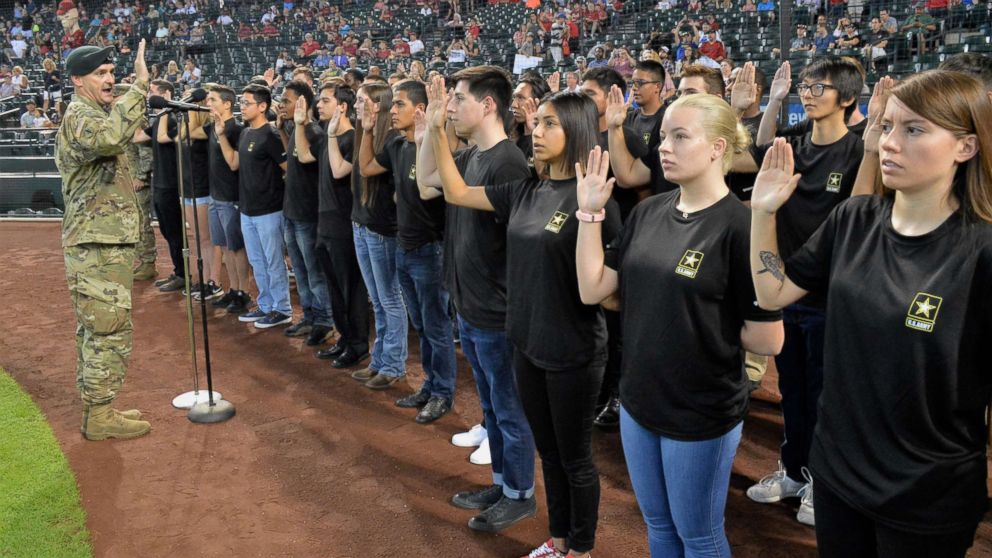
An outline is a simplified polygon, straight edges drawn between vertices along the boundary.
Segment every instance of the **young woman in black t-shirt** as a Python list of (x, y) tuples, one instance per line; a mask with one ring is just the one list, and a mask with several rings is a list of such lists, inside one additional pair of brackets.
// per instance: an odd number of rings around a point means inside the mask
[(753, 192), (751, 262), (755, 287), (762, 308), (780, 308), (812, 292), (826, 295), (825, 375), (818, 422), (810, 451), (810, 466), (816, 486), (816, 531), (821, 557), (964, 557), (987, 506), (985, 413), (992, 391), (986, 346), (992, 334), (992, 143), (992, 104), (978, 80), (953, 71), (924, 72), (893, 88), (882, 113), (878, 155), (883, 196), (858, 196), (838, 206), (810, 239), (783, 265), (776, 236), (776, 214), (797, 186), (791, 147), (780, 138), (766, 157)]
[[(578, 232), (575, 168), (598, 140), (597, 112), (594, 102), (584, 95), (568, 92), (556, 93), (538, 107), (538, 122), (532, 134), (535, 159), (550, 170), (549, 180), (530, 178), (497, 185), (467, 186), (448, 148), (445, 126), (447, 99), (443, 78), (432, 81), (427, 118), (439, 174), (448, 203), (484, 211), (494, 211), (507, 225), (507, 332), (515, 348), (514, 368), (522, 404), (541, 456), (546, 489), (551, 539), (530, 555), (586, 557), (594, 545), (600, 492), (598, 473), (592, 459), (591, 432), (595, 406), (606, 363), (606, 326), (600, 306), (581, 302), (575, 274), (575, 239)], [(613, 201), (603, 238), (611, 238), (619, 227), (619, 213)]]
[(628, 470), (646, 523), (651, 557), (688, 556), (731, 556), (724, 528), (724, 512), (731, 469), (748, 404), (749, 384), (743, 369), (743, 351), (772, 356), (781, 349), (784, 336), (780, 314), (755, 307), (748, 262), (748, 212), (726, 185), (725, 178), (734, 155), (743, 151), (751, 140), (728, 103), (713, 95), (683, 96), (667, 110), (661, 125), (660, 160), (666, 179), (680, 185), (678, 190), (650, 197), (633, 208), (620, 235), (604, 252), (600, 222), (612, 211), (607, 205), (615, 179), (607, 180), (609, 154), (597, 148), (590, 154), (586, 175), (579, 175), (578, 199), (580, 224), (577, 247), (578, 279), (583, 302), (594, 304), (619, 297), (624, 338), (624, 357), (620, 385), (621, 410), (620, 427)]

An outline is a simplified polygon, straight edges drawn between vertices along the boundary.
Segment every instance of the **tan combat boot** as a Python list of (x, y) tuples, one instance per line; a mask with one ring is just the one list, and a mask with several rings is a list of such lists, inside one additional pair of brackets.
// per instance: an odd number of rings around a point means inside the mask
[(136, 438), (147, 434), (151, 428), (149, 422), (125, 418), (122, 414), (115, 412), (109, 404), (88, 406), (84, 411), (84, 423), (83, 435), (89, 440), (93, 441), (104, 440), (108, 438), (127, 439)]
[[(114, 408), (114, 412), (126, 419), (133, 420), (139, 420), (142, 418), (142, 414), (140, 410), (134, 409), (123, 411), (119, 411)], [(84, 411), (84, 415), (83, 422), (80, 428), (80, 432), (85, 435), (86, 421), (88, 416)]]
[(154, 279), (157, 275), (157, 271), (153, 263), (142, 263), (134, 268), (134, 280), (137, 281), (149, 280)]

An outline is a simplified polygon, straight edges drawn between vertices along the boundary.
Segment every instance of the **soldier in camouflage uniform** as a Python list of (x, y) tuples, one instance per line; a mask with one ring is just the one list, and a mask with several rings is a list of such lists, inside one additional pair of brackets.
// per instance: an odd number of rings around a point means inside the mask
[(145, 40), (141, 40), (136, 54), (135, 67), (136, 81), (118, 103), (113, 104), (113, 47), (101, 48), (88, 46), (77, 48), (65, 59), (65, 71), (75, 87), (75, 94), (66, 111), (56, 138), (56, 163), (61, 173), (65, 212), (61, 229), (67, 281), (76, 316), (77, 383), (84, 406), (82, 432), (87, 439), (134, 438), (149, 433), (150, 423), (141, 420), (138, 410), (120, 412), (112, 409), (112, 403), (121, 390), (132, 348), (131, 295), (136, 243), (139, 237), (139, 212), (126, 150), (135, 132), (145, 120), (145, 93), (148, 87), (148, 72), (144, 59)]
[[(126, 153), (131, 174), (133, 187), (137, 197), (139, 212), (139, 240), (136, 246), (136, 259), (134, 271), (134, 281), (152, 280), (158, 274), (155, 267), (156, 249), (154, 232), (151, 225), (152, 213), (151, 175), (153, 163), (152, 147), (148, 144), (135, 141), (126, 145)], [(130, 89), (130, 84), (119, 84), (114, 86), (115, 103)], [(139, 126), (139, 130), (147, 125), (147, 121)]]

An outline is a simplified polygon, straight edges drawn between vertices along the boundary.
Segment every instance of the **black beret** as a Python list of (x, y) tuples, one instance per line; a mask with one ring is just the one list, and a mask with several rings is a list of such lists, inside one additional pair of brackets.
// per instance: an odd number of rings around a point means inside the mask
[(65, 71), (68, 76), (82, 76), (91, 73), (104, 64), (113, 63), (113, 57), (115, 53), (115, 48), (111, 46), (105, 47), (83, 46), (75, 49), (65, 58)]

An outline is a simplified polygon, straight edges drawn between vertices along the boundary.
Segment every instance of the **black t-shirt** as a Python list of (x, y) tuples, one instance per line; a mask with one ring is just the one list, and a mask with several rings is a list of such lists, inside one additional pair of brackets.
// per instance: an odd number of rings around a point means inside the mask
[[(621, 221), (625, 221), (633, 207), (641, 200), (637, 188), (623, 188), (615, 184), (612, 191), (612, 198), (617, 202), (619, 209)], [(599, 136), (599, 146), (605, 151), (609, 151), (608, 138), (608, 131), (602, 131)], [(614, 176), (612, 165), (608, 173), (608, 178)], [(628, 133), (633, 134), (634, 132), (625, 129), (625, 139)]]
[(396, 192), (398, 239), (400, 247), (409, 252), (427, 244), (443, 240), (445, 219), (445, 203), (443, 197), (425, 201), (420, 198), (416, 177), (416, 144), (401, 136), (397, 136), (386, 145), (382, 152), (376, 155), (377, 163), (392, 174)]
[[(334, 239), (345, 239), (352, 238), (351, 214), (352, 206), (351, 175), (338, 179), (333, 177), (327, 147), (327, 138), (325, 133), (320, 142), (310, 144), (319, 163), (319, 206), (318, 235)], [(355, 130), (349, 130), (336, 137), (339, 150), (345, 161), (352, 162)]]
[(208, 140), (203, 140), (193, 139), (189, 148), (189, 155), (190, 171), (189, 176), (191, 180), (192, 188), (185, 188), (184, 197), (188, 199), (205, 197), (210, 195), (209, 172), (209, 147)]
[[(507, 223), (507, 333), (516, 348), (535, 364), (545, 369), (560, 370), (581, 367), (600, 357), (605, 358), (607, 335), (604, 315), (599, 305), (584, 305), (579, 296), (576, 263), (576, 246), (578, 230), (576, 179), (542, 181), (527, 179), (486, 187), (486, 194), (500, 219)], [(604, 245), (617, 234), (620, 226), (619, 207), (611, 199), (606, 208), (606, 219), (602, 228)]]
[[(467, 321), (475, 327), (493, 330), (504, 330), (506, 326), (507, 301), (506, 296), (506, 223), (491, 212), (480, 211), (448, 204), (446, 212), (446, 227), (444, 261), (446, 286), (457, 311)], [(524, 155), (511, 140), (505, 140), (482, 152), (475, 145), (455, 153), (456, 165), (468, 185), (481, 186), (528, 178), (531, 173)]]
[(607, 248), (605, 264), (618, 271), (624, 346), (620, 391), (622, 404), (639, 424), (659, 435), (681, 440), (697, 441), (715, 438), (733, 429), (747, 413), (749, 389), (743, 366), (740, 333), (745, 321), (773, 321), (781, 319), (781, 313), (762, 310), (756, 305), (749, 260), (750, 212), (731, 194), (709, 207), (688, 215), (677, 209), (681, 192), (675, 191), (648, 198), (635, 208), (616, 240)]
[[(353, 198), (351, 219), (355, 222), (378, 234), (389, 237), (395, 237), (397, 233), (397, 213), (394, 198), (395, 190), (391, 173), (385, 173), (374, 177), (363, 178), (358, 168), (353, 168), (351, 185)], [(358, 152), (363, 132), (356, 131), (354, 138), (354, 162), (357, 166)], [(384, 145), (390, 142), (395, 132), (390, 131)], [(363, 199), (367, 192), (368, 199)]]
[(665, 177), (662, 169), (658, 150), (661, 143), (660, 128), (665, 110), (661, 109), (653, 115), (647, 116), (643, 115), (640, 110), (630, 112), (625, 123), (624, 133), (625, 145), (633, 157), (640, 160), (649, 169), (651, 176), (649, 186), (653, 195), (678, 189), (678, 185), (669, 181)]
[(890, 528), (911, 532), (939, 533), (974, 527), (986, 511), (986, 430), (983, 413), (992, 393), (987, 345), (992, 336), (992, 225), (968, 223), (956, 213), (930, 233), (912, 238), (898, 234), (891, 225), (892, 198), (860, 196), (841, 204), (798, 252), (786, 262), (786, 275), (800, 287), (826, 295), (828, 301), (824, 355), (825, 375), (810, 458), (813, 477), (855, 508)]
[[(285, 181), (286, 185), (283, 202), (283, 211), (286, 218), (301, 222), (317, 223), (318, 219), (319, 196), (318, 192), (319, 166), (317, 162), (303, 163), (299, 162), (294, 127), (289, 133), (287, 148), (287, 168)], [(311, 147), (325, 135), (318, 123), (309, 123), (304, 131)]]
[[(727, 175), (727, 185), (736, 196), (742, 201), (750, 201), (757, 173), (742, 173), (732, 172)], [(760, 113), (753, 117), (740, 119), (750, 135), (753, 143), (759, 128), (763, 113)]]
[[(813, 122), (809, 119), (805, 119), (797, 123), (782, 129), (777, 130), (776, 136), (783, 137), (800, 136), (811, 133), (813, 129)], [(861, 138), (868, 124), (868, 119), (866, 118), (858, 123), (847, 127), (850, 132)]]
[[(647, 147), (653, 143), (659, 132), (660, 127), (664, 114), (664, 109), (662, 108), (652, 115), (645, 115), (640, 108), (628, 112), (624, 125), (628, 129), (633, 132), (634, 139), (640, 140), (643, 150), (635, 157), (640, 158), (646, 153)], [(625, 137), (626, 139), (628, 130), (625, 130)], [(631, 149), (632, 145), (628, 145), (628, 149)]]
[(277, 130), (270, 125), (265, 124), (256, 129), (249, 127), (243, 129), (238, 143), (239, 163), (239, 210), (247, 216), (261, 216), (282, 210), (285, 185), (280, 164), (286, 161), (286, 152)]
[[(205, 127), (208, 138), (210, 190), (210, 195), (216, 201), (237, 202), (239, 198), (238, 187), (238, 171), (232, 171), (225, 158), (214, 129), (213, 124)], [(224, 122), (223, 133), (231, 147), (237, 150), (240, 135), (243, 128), (233, 117)]]
[[(810, 134), (787, 138), (793, 149), (796, 173), (802, 173), (797, 189), (777, 214), (777, 236), (780, 253), (783, 259), (787, 259), (804, 244), (837, 204), (850, 197), (863, 155), (863, 143), (861, 137), (849, 132), (840, 139), (830, 145), (813, 145)], [(754, 156), (759, 168), (771, 144), (755, 147)], [(822, 308), (824, 301), (820, 296), (806, 296), (800, 303)]]
[[(178, 190), (178, 176), (176, 151), (174, 142), (162, 144), (158, 141), (159, 120), (162, 116), (157, 116), (150, 119), (149, 125), (144, 131), (151, 139), (151, 144), (153, 152), (153, 167), (152, 180), (153, 188), (165, 190)], [(175, 137), (177, 130), (177, 125), (173, 116), (168, 115), (167, 133), (171, 137)]]

